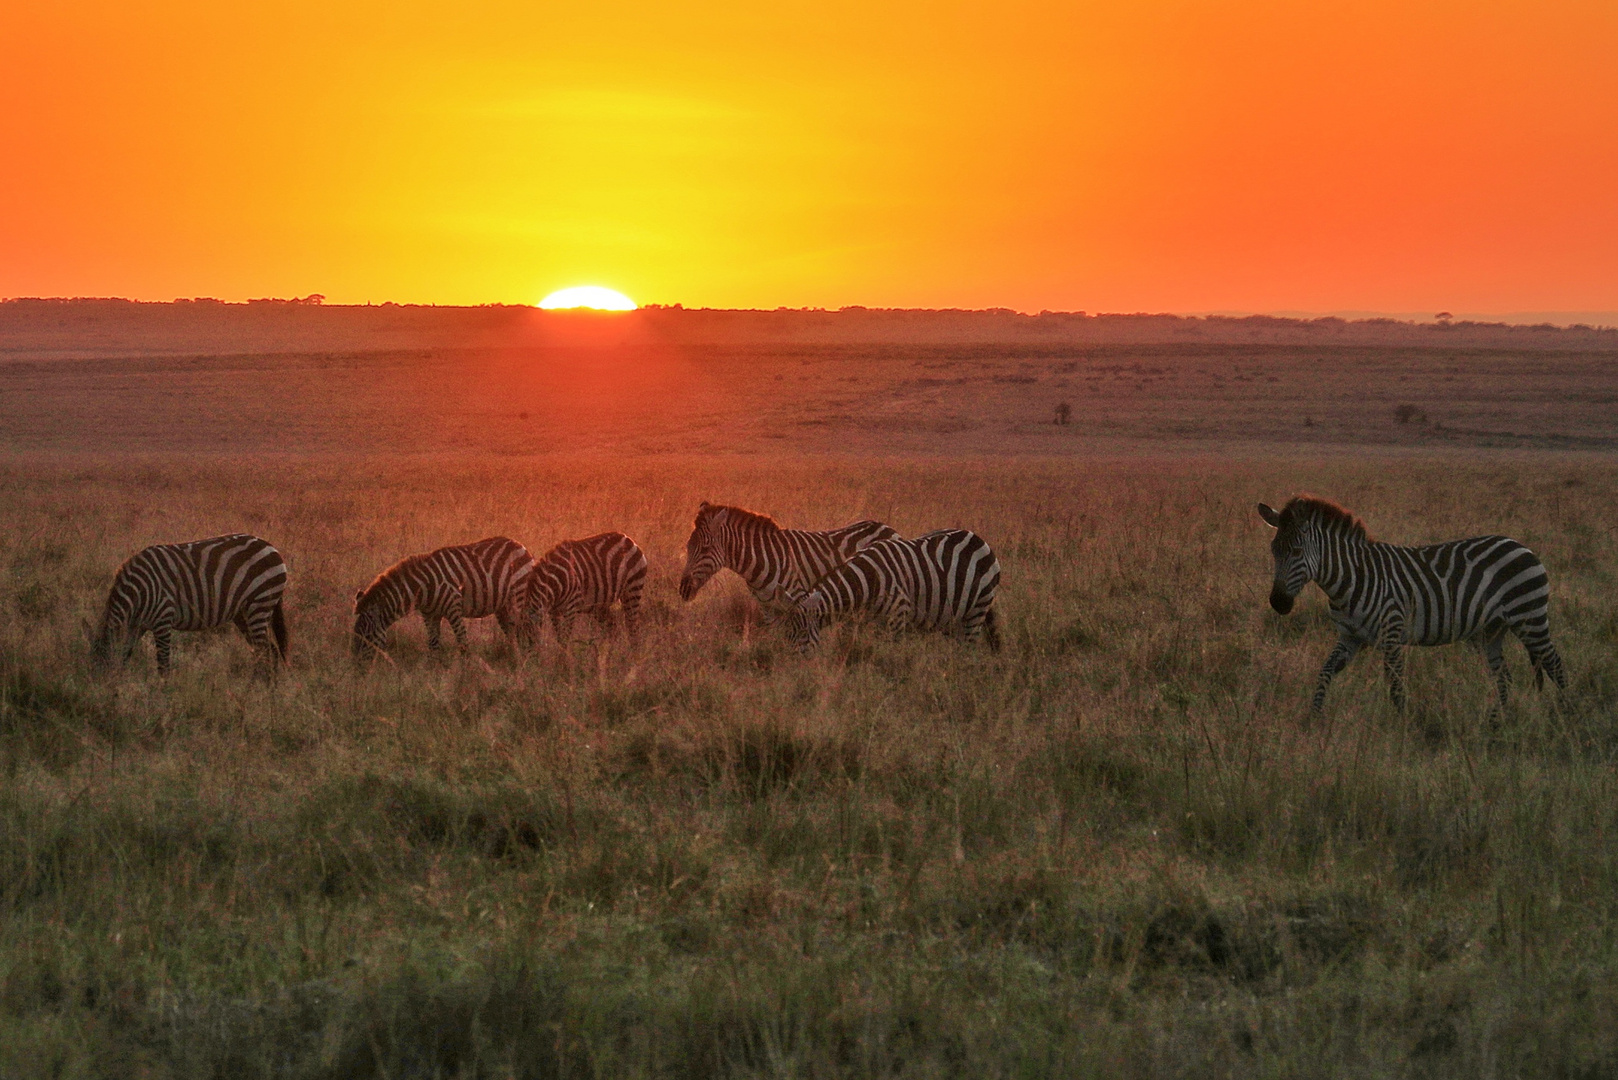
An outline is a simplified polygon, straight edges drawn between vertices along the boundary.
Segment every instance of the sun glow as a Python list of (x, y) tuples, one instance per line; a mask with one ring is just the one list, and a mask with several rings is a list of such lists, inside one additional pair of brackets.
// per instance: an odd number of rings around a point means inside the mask
[(586, 308), (610, 311), (631, 311), (637, 308), (635, 302), (620, 292), (600, 286), (576, 286), (554, 292), (544, 298), (537, 306), (547, 310)]

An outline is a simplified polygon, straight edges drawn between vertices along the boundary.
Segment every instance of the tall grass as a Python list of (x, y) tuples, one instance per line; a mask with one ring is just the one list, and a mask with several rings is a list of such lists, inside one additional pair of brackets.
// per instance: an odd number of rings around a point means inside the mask
[[(458, 1076), (710, 1075), (1604, 1075), (1618, 1069), (1618, 814), (1612, 721), (1618, 694), (1613, 465), (1588, 459), (1087, 462), (445, 459), (14, 461), (0, 478), (0, 1075)], [(1337, 680), (1321, 721), (1307, 715), (1314, 674), (1332, 642), (1318, 593), (1287, 620), (1268, 612), (1268, 533), (1252, 507), (1306, 488), (1346, 503), (1382, 537), (1411, 543), (1502, 530), (1533, 546), (1552, 574), (1552, 629), (1572, 677), (1567, 697), (1534, 693), (1520, 648), (1508, 656), (1519, 683), (1509, 714), (1492, 724), (1483, 660), (1468, 648), (1410, 651), (1408, 714), (1388, 706), (1379, 666), (1363, 658)], [(878, 516), (907, 533), (963, 524), (990, 539), (1002, 563), (1003, 655), (943, 639), (842, 627), (807, 659), (758, 621), (733, 577), (683, 606), (674, 592), (693, 509), (701, 498), (741, 503), (807, 527)], [(638, 651), (600, 635), (516, 657), (485, 627), (469, 656), (428, 656), (418, 621), (395, 628), (394, 663), (354, 669), (345, 646), (353, 590), (404, 553), (501, 533), (534, 548), (612, 527), (636, 537), (652, 560), (646, 640)], [(140, 546), (242, 529), (271, 538), (289, 559), (292, 664), (272, 679), (232, 633), (182, 636), (170, 678), (156, 677), (148, 644), (124, 672), (93, 673), (84, 637), (119, 561)]]

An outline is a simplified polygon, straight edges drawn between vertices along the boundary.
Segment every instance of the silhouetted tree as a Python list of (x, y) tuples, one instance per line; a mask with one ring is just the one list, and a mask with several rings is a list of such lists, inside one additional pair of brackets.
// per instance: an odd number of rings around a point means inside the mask
[(1065, 426), (1070, 423), (1072, 408), (1070, 404), (1064, 401), (1056, 405), (1054, 423), (1061, 426)]

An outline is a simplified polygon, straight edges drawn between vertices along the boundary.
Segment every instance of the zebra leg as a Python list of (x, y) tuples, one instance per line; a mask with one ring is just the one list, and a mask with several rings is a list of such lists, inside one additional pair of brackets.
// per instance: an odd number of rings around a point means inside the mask
[(1342, 671), (1359, 650), (1360, 642), (1346, 637), (1341, 637), (1323, 665), (1317, 678), (1317, 685), (1312, 698), (1311, 709), (1317, 714), (1322, 712), (1326, 692), (1334, 676)]
[(271, 610), (256, 611), (251, 619), (244, 613), (240, 614), (232, 621), (251, 646), (267, 654), (272, 670), (281, 656), (280, 650), (273, 640), (270, 632)]
[(884, 613), (886, 626), (890, 634), (897, 637), (910, 627), (913, 621), (913, 607), (908, 597), (897, 597)]
[(991, 608), (984, 611), (984, 619), (978, 626), (989, 646), (990, 653), (998, 653), (1000, 649), (1000, 618), (995, 613), (995, 609)]
[(520, 613), (514, 614), (510, 608), (497, 611), (496, 616), (497, 622), (502, 634), (511, 645), (514, 655), (518, 646), (525, 643), (525, 631), (526, 621)]
[(756, 590), (752, 593), (758, 605), (756, 620), (761, 628), (770, 626), (783, 617), (790, 608), (782, 608), (782, 591), (773, 587), (765, 590)]
[(156, 651), (156, 659), (159, 675), (166, 675), (170, 669), (171, 637), (171, 628), (167, 625), (161, 625), (153, 628), (152, 633)]
[(1403, 611), (1396, 608), (1384, 614), (1378, 637), (1378, 644), (1383, 654), (1385, 674), (1387, 679), (1390, 698), (1397, 709), (1402, 713), (1406, 706), (1406, 693), (1404, 673), (1404, 656), (1402, 647), (1407, 636)]
[(637, 592), (632, 595), (625, 595), (622, 600), (623, 621), (627, 637), (632, 645), (639, 642), (639, 610), (641, 599), (641, 593)]
[(1511, 680), (1510, 672), (1505, 663), (1503, 646), (1505, 631), (1501, 629), (1487, 637), (1482, 644), (1482, 648), (1488, 669), (1496, 682), (1497, 701), (1490, 711), (1492, 715), (1498, 710), (1499, 716), (1504, 717)]
[(1559, 691), (1567, 691), (1567, 679), (1562, 661), (1553, 643), (1547, 638), (1536, 654), (1531, 654), (1531, 658), (1534, 662), (1536, 675), (1536, 685), (1541, 683), (1545, 674), (1549, 674)]
[(441, 647), (440, 634), (440, 618), (436, 616), (428, 616), (423, 613), (423, 619), (426, 632), (427, 644), (430, 650), (436, 651)]
[(250, 619), (245, 611), (237, 614), (231, 624), (238, 630), (249, 644), (256, 647), (263, 647), (268, 644), (267, 619), (257, 618)]
[(1548, 674), (1559, 689), (1565, 691), (1567, 682), (1564, 666), (1559, 654), (1549, 637), (1548, 626), (1542, 618), (1536, 624), (1514, 625), (1509, 628), (1524, 646), (1534, 670), (1537, 689), (1542, 689), (1544, 677)]
[(1406, 694), (1404, 672), (1404, 657), (1402, 645), (1396, 641), (1382, 643), (1385, 672), (1388, 684), (1390, 698), (1397, 709), (1402, 712), (1406, 709)]
[(463, 618), (463, 596), (458, 589), (446, 595), (442, 611), (443, 617), (448, 623), (456, 639), (458, 645), (463, 653), (468, 647), (467, 633)]
[(565, 647), (568, 643), (570, 635), (572, 616), (558, 611), (552, 613), (552, 619), (553, 631), (559, 646)]

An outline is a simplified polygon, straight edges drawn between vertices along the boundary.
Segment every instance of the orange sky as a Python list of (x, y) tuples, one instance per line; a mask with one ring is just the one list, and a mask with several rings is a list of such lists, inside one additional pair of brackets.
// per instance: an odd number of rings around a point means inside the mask
[(499, 3), (40, 4), (0, 1), (0, 295), (289, 296), (321, 291), (332, 301), (530, 302), (563, 285), (599, 282), (644, 301), (716, 306), (943, 306), (1118, 310), (1615, 310), (1618, 300), (1618, 4), (1610, 0), (1420, 3), (1379, 0), (1157, 0), (1039, 3)]

